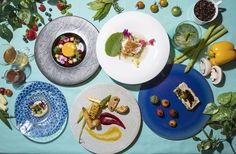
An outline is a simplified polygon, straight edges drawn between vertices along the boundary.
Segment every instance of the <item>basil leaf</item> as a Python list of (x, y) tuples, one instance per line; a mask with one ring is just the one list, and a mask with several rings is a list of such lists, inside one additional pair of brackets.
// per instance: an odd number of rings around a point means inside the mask
[(107, 40), (105, 46), (105, 51), (108, 56), (112, 56), (113, 57), (119, 55), (121, 51), (122, 44), (121, 42), (123, 38), (123, 33), (119, 32), (112, 34)]
[(205, 114), (212, 115), (217, 113), (218, 112), (218, 108), (216, 104), (214, 103), (208, 103), (207, 106), (206, 106), (204, 111), (202, 112)]
[(232, 94), (232, 92), (226, 92), (228, 93), (223, 93), (218, 96), (217, 99), (220, 104), (224, 105), (228, 104), (231, 100)]
[(9, 122), (6, 117), (5, 117), (3, 112), (5, 111), (0, 110), (0, 118), (5, 125), (10, 129), (12, 130), (12, 128)]
[(13, 36), (13, 34), (11, 30), (4, 24), (2, 25), (0, 25), (0, 37), (8, 41), (9, 42), (12, 40)]

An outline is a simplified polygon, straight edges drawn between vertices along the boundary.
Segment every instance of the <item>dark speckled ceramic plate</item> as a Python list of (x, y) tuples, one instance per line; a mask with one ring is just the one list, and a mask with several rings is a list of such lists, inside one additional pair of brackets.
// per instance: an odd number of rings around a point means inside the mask
[[(80, 17), (74, 16), (69, 16), (65, 17), (61, 17), (54, 20), (45, 26), (41, 31), (36, 41), (35, 48), (35, 56), (36, 62), (41, 72), (51, 81), (57, 84), (66, 86), (75, 85), (82, 82), (86, 80), (95, 73), (99, 66), (96, 56), (96, 43), (98, 32), (96, 28), (92, 24), (86, 20)], [(86, 55), (81, 63), (73, 67), (65, 67), (61, 66), (53, 59), (52, 52), (52, 47), (55, 40), (59, 36), (66, 33), (73, 33), (81, 37), (85, 43), (86, 49)]]

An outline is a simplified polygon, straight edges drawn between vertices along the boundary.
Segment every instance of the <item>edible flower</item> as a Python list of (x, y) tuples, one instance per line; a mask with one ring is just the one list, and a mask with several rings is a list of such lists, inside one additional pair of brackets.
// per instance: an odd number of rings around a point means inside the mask
[(156, 42), (154, 38), (149, 40), (149, 44), (153, 46), (155, 42)]
[(140, 41), (139, 39), (139, 44), (140, 42), (141, 46), (145, 46), (146, 45), (146, 41), (142, 39)]
[(132, 34), (127, 30), (129, 29), (124, 29), (123, 33), (124, 37), (129, 38), (133, 38)]
[(65, 42), (69, 42), (70, 40), (70, 38), (65, 36), (63, 41)]
[(66, 57), (62, 55), (61, 54), (57, 60), (59, 63), (64, 64), (65, 64), (66, 60), (67, 62), (67, 57)]

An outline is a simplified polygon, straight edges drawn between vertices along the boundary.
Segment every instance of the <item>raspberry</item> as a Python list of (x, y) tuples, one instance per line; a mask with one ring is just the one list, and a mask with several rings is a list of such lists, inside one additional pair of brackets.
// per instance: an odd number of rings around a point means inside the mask
[(31, 41), (36, 39), (37, 33), (33, 30), (27, 30), (26, 33), (26, 38)]
[(44, 5), (45, 4), (41, 4), (38, 8), (41, 12), (44, 12), (46, 9)]
[(61, 2), (59, 0), (56, 4), (57, 8), (61, 11), (65, 9), (65, 5)]
[(38, 31), (38, 25), (35, 25), (31, 28), (35, 31)]

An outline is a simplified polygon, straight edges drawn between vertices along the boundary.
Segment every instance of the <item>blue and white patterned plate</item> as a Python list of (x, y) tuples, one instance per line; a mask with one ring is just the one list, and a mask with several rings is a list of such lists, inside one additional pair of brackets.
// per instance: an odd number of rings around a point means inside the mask
[[(16, 99), (15, 108), (16, 126), (19, 131), (23, 134), (32, 139), (33, 138), (37, 138), (50, 136), (58, 132), (67, 120), (68, 112), (68, 110), (65, 97), (64, 96), (59, 89), (50, 84), (43, 82), (33, 82), (25, 87), (20, 93)], [(37, 101), (41, 101), (45, 102), (48, 106), (48, 112), (44, 115), (42, 117), (38, 117), (34, 116), (31, 114), (31, 110), (29, 106), (34, 102), (36, 102)]]

